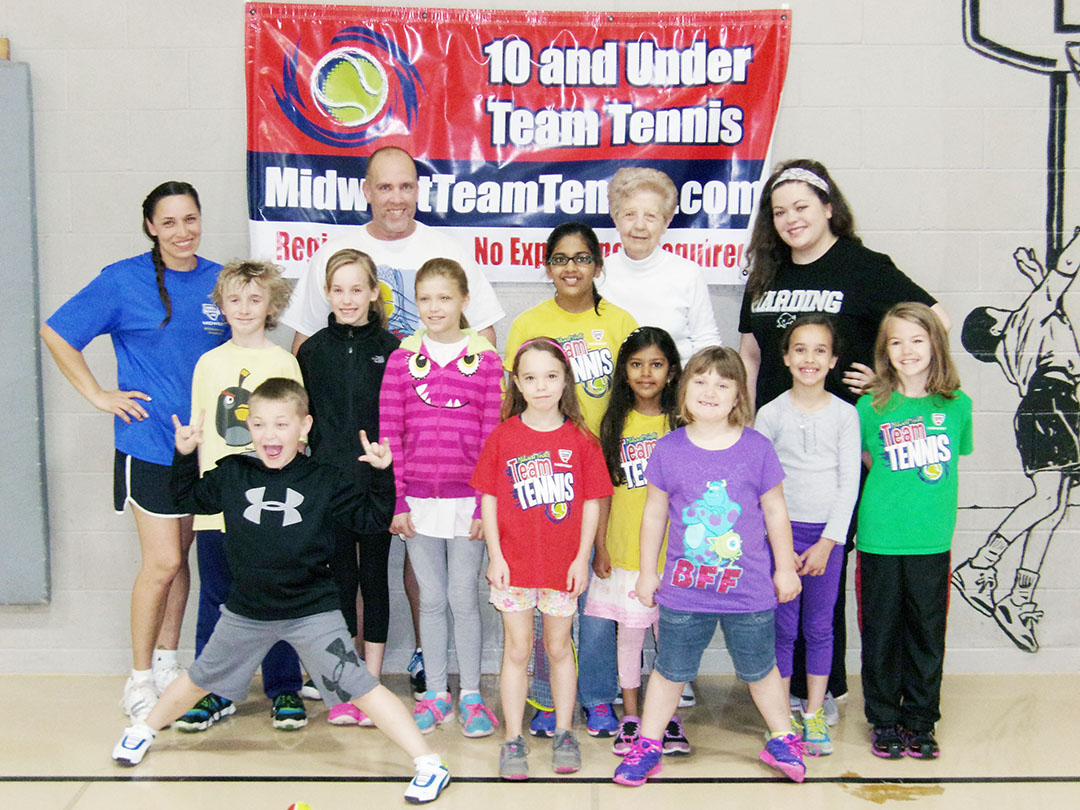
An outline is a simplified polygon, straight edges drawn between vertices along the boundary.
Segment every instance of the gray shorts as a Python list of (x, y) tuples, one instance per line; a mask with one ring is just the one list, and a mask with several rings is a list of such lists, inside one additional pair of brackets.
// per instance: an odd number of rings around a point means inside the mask
[(296, 619), (260, 621), (239, 616), (222, 606), (221, 615), (209, 640), (188, 672), (194, 685), (234, 702), (241, 702), (247, 697), (251, 681), (263, 658), (277, 641), (284, 640), (293, 646), (319, 690), (325, 705), (332, 707), (368, 693), (380, 684), (357, 655), (340, 610), (328, 611)]

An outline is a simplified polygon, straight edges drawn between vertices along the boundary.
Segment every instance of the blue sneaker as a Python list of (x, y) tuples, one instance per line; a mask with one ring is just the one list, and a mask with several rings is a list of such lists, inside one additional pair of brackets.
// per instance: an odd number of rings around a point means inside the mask
[(411, 658), (407, 668), (414, 700), (421, 700), (426, 692), (426, 678), (422, 654), (422, 650), (418, 647), (414, 652)]
[(433, 691), (426, 691), (414, 705), (413, 718), (422, 733), (426, 734), (432, 732), (437, 726), (454, 720), (455, 714), (450, 702), (448, 693), (437, 693)]
[(233, 702), (212, 693), (206, 695), (196, 703), (194, 707), (173, 723), (176, 729), (183, 732), (197, 732), (206, 730), (214, 723), (235, 712), (235, 706)]
[(469, 694), (461, 697), (458, 706), (458, 714), (464, 736), (472, 738), (488, 736), (492, 734), (495, 726), (500, 725), (493, 713), (485, 704), (480, 694)]
[(803, 741), (792, 732), (786, 735), (770, 738), (759, 756), (762, 761), (784, 773), (788, 778), (796, 782), (803, 782), (806, 769), (802, 758), (804, 754), (813, 755), (804, 748)]
[(548, 738), (554, 737), (556, 726), (556, 717), (553, 711), (542, 710), (538, 709), (531, 720), (529, 729), (532, 736)]
[(662, 750), (654, 741), (644, 740), (639, 737), (632, 748), (617, 767), (613, 778), (616, 783), (629, 786), (640, 786), (650, 777), (660, 772), (662, 768)]
[(619, 731), (620, 726), (613, 705), (609, 703), (603, 703), (590, 708), (586, 707), (582, 708), (587, 724), (587, 731), (590, 736), (596, 737), (607, 738), (612, 736)]
[(274, 699), (271, 710), (272, 724), (275, 729), (286, 731), (294, 730), (307, 725), (306, 709), (302, 700), (297, 693), (283, 693)]

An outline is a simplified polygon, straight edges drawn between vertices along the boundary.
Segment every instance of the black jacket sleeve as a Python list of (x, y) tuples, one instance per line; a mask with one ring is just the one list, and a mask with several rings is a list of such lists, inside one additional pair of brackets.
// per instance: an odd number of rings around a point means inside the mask
[(370, 534), (388, 531), (392, 519), (396, 498), (394, 479), (392, 473), (367, 476), (365, 481), (358, 482), (355, 477), (342, 475), (343, 482), (335, 494), (335, 500), (332, 508), (335, 515), (339, 515), (342, 523), (359, 533)]
[(181, 510), (187, 513), (202, 514), (216, 514), (222, 511), (220, 480), (222, 472), (220, 468), (209, 471), (200, 479), (197, 453), (183, 454), (174, 450), (170, 482), (173, 496)]

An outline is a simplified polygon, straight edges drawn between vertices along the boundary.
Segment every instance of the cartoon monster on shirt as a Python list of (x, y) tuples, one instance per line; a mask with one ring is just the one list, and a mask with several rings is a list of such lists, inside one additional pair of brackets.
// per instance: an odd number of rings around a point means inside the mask
[(696, 565), (708, 565), (720, 567), (732, 567), (742, 554), (740, 535), (732, 529), (742, 512), (742, 507), (728, 495), (725, 480), (709, 482), (703, 496), (682, 510), (682, 519), (685, 527), (683, 557)]

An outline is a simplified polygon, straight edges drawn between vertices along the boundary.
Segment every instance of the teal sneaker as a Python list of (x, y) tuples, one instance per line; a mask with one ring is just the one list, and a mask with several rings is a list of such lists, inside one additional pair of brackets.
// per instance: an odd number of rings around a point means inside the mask
[(480, 694), (471, 694), (460, 697), (458, 707), (458, 717), (462, 727), (463, 736), (473, 738), (489, 736), (499, 724), (494, 714), (485, 704)]
[(824, 708), (820, 708), (814, 715), (803, 715), (803, 722), (802, 739), (806, 744), (815, 746), (820, 756), (831, 755), (834, 751), (830, 736)]
[(176, 729), (182, 732), (191, 733), (204, 731), (217, 721), (235, 712), (235, 706), (233, 702), (212, 693), (206, 695), (197, 702), (194, 707), (173, 723)]
[(413, 718), (422, 733), (426, 734), (434, 731), (437, 726), (453, 720), (455, 715), (447, 693), (437, 693), (433, 691), (426, 691), (415, 704), (413, 711)]

